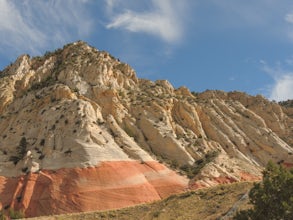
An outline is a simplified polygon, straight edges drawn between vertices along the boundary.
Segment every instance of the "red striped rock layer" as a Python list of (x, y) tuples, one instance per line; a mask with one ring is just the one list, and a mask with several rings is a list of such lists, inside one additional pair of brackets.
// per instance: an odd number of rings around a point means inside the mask
[(0, 176), (0, 208), (6, 209), (10, 208), (21, 209), (25, 212), (26, 217), (88, 211), (95, 210), (103, 210), (119, 208), (157, 200), (168, 196), (171, 194), (181, 192), (185, 190), (188, 184), (186, 179), (165, 167), (165, 166), (155, 161), (141, 163), (137, 161), (117, 161), (113, 162), (101, 162), (97, 167), (83, 168), (60, 169), (55, 171), (43, 170), (38, 173), (31, 173), (25, 176), (10, 178)]

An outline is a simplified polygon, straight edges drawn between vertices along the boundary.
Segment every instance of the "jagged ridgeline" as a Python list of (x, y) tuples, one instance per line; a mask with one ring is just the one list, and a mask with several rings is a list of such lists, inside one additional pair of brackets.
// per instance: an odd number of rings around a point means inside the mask
[(208, 91), (201, 93), (190, 92), (186, 87), (175, 88), (166, 80), (151, 81), (137, 78), (135, 71), (127, 64), (122, 62), (104, 51), (100, 51), (80, 41), (65, 46), (53, 52), (47, 52), (44, 56), (31, 58), (27, 55), (20, 56), (16, 61), (0, 73), (0, 170), (0, 195), (0, 208), (10, 207), (23, 210), (27, 216), (37, 216), (47, 214), (117, 208), (155, 200), (186, 189), (211, 186), (216, 184), (259, 179), (263, 168), (269, 160), (291, 166), (293, 159), (293, 108), (290, 104), (270, 102), (260, 95), (255, 97), (239, 92)]

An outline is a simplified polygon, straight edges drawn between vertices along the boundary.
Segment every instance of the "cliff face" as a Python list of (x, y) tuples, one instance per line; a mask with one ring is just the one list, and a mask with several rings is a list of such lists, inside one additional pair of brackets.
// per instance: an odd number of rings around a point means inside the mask
[(291, 107), (283, 107), (260, 96), (253, 97), (239, 92), (208, 91), (200, 94), (192, 94), (185, 86), (175, 90), (168, 81), (162, 80), (154, 82), (137, 78), (133, 69), (128, 65), (119, 61), (106, 52), (99, 51), (82, 42), (76, 42), (45, 56), (32, 58), (26, 55), (19, 57), (16, 62), (0, 72), (0, 208), (12, 207), (25, 210), (26, 216), (116, 208), (156, 200), (189, 187), (193, 188), (204, 187), (220, 183), (257, 179), (261, 174), (262, 167), (270, 160), (291, 166), (293, 159), (293, 111)]

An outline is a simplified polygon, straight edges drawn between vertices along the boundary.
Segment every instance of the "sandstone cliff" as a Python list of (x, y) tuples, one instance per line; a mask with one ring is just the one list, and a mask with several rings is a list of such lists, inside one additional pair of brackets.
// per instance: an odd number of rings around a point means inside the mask
[(27, 55), (23, 55), (0, 73), (0, 208), (7, 209), (11, 207), (25, 210), (26, 216), (116, 208), (160, 199), (172, 193), (184, 190), (188, 187), (195, 188), (244, 180), (254, 180), (259, 178), (263, 166), (270, 160), (291, 166), (293, 161), (293, 111), (291, 106), (281, 106), (260, 96), (253, 97), (239, 92), (208, 91), (198, 94), (192, 93), (185, 87), (175, 89), (167, 80), (151, 81), (137, 78), (134, 70), (127, 64), (121, 62), (106, 52), (95, 49), (82, 42), (77, 42), (41, 57), (31, 58)]

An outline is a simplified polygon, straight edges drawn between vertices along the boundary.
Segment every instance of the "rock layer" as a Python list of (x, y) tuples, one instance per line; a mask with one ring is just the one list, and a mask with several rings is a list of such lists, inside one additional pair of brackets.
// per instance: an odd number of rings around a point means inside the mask
[(84, 168), (73, 168), (61, 169), (53, 171), (42, 171), (15, 178), (10, 178), (0, 177), (1, 186), (0, 191), (2, 203), (2, 208), (9, 206), (19, 209), (25, 210), (25, 216), (35, 216), (88, 211), (118, 208), (161, 199), (173, 193), (180, 192), (186, 189), (188, 179), (178, 176), (175, 172), (171, 171), (163, 165), (153, 161), (142, 163), (135, 161), (112, 161), (110, 162), (103, 162), (96, 167)]

